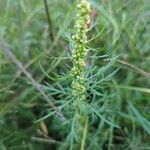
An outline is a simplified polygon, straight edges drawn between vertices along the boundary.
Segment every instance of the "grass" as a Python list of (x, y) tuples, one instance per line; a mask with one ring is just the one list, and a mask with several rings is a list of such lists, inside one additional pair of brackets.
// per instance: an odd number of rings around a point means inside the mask
[[(82, 149), (93, 150), (106, 149), (111, 150), (113, 149), (150, 150), (150, 104), (149, 100), (150, 94), (150, 83), (149, 79), (150, 65), (150, 19), (150, 5), (149, 0), (127, 0), (123, 1), (117, 0), (89, 0), (96, 13), (87, 35), (88, 39), (87, 47), (89, 50), (87, 61), (88, 61), (88, 69), (86, 69), (86, 76), (87, 100), (80, 105), (81, 110), (89, 116), (88, 124), (84, 124), (83, 135), (79, 141), (77, 131), (79, 127), (75, 113), (75, 105), (73, 105), (74, 100), (72, 96), (71, 85), (72, 80), (69, 75), (72, 66), (71, 55), (71, 39), (76, 11), (76, 4), (79, 2), (75, 0), (59, 0), (47, 1), (43, 0), (39, 1), (35, 0), (18, 0), (14, 1), (8, 0), (1, 0), (0, 3), (0, 150), (18, 150), (22, 149), (29, 150), (64, 149)], [(32, 77), (25, 74), (23, 70), (19, 68), (10, 55), (6, 51), (7, 47), (11, 48), (13, 54), (26, 70)], [(48, 99), (45, 98), (38, 88), (42, 90)], [(44, 2), (48, 2), (48, 7), (46, 7)], [(34, 79), (36, 86), (32, 83)], [(49, 12), (49, 17), (46, 16)]]

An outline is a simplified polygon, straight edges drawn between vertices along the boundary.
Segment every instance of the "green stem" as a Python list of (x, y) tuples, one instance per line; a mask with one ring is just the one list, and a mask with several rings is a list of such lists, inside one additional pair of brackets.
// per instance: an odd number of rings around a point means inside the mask
[(50, 39), (53, 43), (54, 39), (54, 37), (52, 27), (52, 22), (50, 17), (49, 12), (47, 1), (48, 0), (43, 0), (46, 14), (49, 27), (49, 33)]
[(87, 133), (88, 129), (88, 120), (86, 118), (85, 123), (83, 133), (83, 137), (82, 138), (80, 150), (84, 150), (86, 142)]

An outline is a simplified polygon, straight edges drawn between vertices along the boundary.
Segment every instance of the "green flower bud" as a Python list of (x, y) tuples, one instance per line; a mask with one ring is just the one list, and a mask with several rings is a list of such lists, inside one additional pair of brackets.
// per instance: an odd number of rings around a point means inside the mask
[(86, 35), (88, 27), (87, 28), (87, 23), (91, 22), (90, 21), (90, 15), (89, 17), (90, 9), (90, 3), (86, 0), (81, 0), (80, 4), (77, 5), (77, 11), (76, 20), (74, 28), (75, 28), (75, 33), (72, 37), (72, 38), (74, 41), (74, 48), (72, 52), (73, 67), (71, 71), (71, 74), (73, 78), (72, 87), (72, 92), (75, 98), (76, 96), (79, 102), (80, 101), (85, 100), (86, 96), (85, 94), (86, 94), (85, 80), (84, 73), (86, 65), (85, 62), (85, 58), (87, 54), (86, 45), (85, 45), (87, 41), (87, 37)]

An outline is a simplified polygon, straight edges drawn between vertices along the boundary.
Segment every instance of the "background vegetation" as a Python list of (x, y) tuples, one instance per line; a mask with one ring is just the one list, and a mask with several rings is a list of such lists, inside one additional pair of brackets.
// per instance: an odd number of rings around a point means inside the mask
[[(49, 15), (49, 21), (43, 0), (0, 0), (0, 150), (18, 150), (22, 149), (27, 150), (67, 149), (71, 148), (79, 149), (75, 142), (70, 142), (75, 136), (72, 126), (73, 126), (72, 118), (73, 106), (69, 105), (70, 95), (70, 80), (66, 77), (72, 66), (70, 59), (70, 43), (76, 9), (77, 0), (47, 0)], [(90, 68), (87, 73), (89, 84), (89, 96), (94, 98), (88, 102), (92, 111), (89, 114), (91, 118), (89, 125), (85, 149), (91, 150), (108, 149), (128, 149), (135, 150), (139, 149), (150, 150), (150, 72), (150, 0), (90, 0), (95, 16), (92, 20), (91, 28), (88, 33), (88, 39), (94, 38), (87, 43), (90, 50), (88, 61)], [(50, 108), (54, 104), (58, 106), (60, 112), (52, 114), (54, 108)], [(14, 62), (12, 54), (24, 65), (19, 68), (18, 62)], [(12, 50), (11, 54), (6, 50), (9, 46)], [(46, 96), (40, 93), (41, 90), (45, 92)], [(24, 66), (25, 69), (19, 69)]]

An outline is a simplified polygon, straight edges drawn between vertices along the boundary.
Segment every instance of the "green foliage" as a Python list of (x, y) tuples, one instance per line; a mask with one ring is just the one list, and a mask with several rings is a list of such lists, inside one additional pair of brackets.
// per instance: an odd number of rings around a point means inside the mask
[[(84, 92), (86, 97), (85, 100), (76, 102), (72, 91), (72, 81), (77, 79), (70, 75), (72, 69), (76, 62), (72, 60), (72, 50), (76, 44), (76, 36), (74, 40), (72, 37), (77, 31), (80, 24), (74, 29), (73, 25), (78, 19), (75, 17), (78, 0), (59, 0), (47, 1), (51, 22), (51, 31), (49, 27), (44, 5), (44, 1), (30, 0), (0, 0), (0, 41), (4, 41), (8, 43), (12, 49), (16, 57), (23, 63), (25, 68), (32, 74), (34, 79), (49, 97), (49, 101), (54, 103), (64, 116), (65, 119), (60, 118), (56, 109), (52, 108), (48, 104), (25, 75), (21, 72), (8, 56), (4, 52), (0, 46), (0, 150), (18, 150), (23, 149), (27, 150), (66, 149), (84, 149), (89, 150), (110, 149), (150, 149), (150, 104), (149, 97), (150, 91), (149, 87), (150, 83), (149, 78), (141, 75), (126, 66), (117, 62), (118, 59), (123, 59), (148, 72), (150, 67), (150, 53), (149, 49), (150, 45), (150, 14), (150, 5), (149, 0), (128, 0), (124, 1), (118, 0), (90, 0), (92, 10), (90, 26), (87, 33), (86, 44), (80, 49), (76, 46), (76, 50), (82, 50), (86, 49), (88, 52), (83, 58), (82, 62), (86, 61), (86, 67), (84, 64), (84, 78), (85, 88)], [(52, 31), (53, 38), (50, 38), (49, 32)], [(81, 113), (75, 113), (77, 110), (77, 105)], [(78, 59), (76, 64), (80, 64)]]

